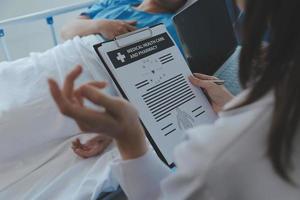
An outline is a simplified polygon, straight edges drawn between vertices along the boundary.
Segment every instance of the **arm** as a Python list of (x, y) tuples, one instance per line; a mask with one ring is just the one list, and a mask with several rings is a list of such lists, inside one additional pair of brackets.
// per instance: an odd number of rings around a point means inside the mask
[[(160, 181), (169, 174), (169, 170), (148, 147), (143, 128), (139, 120), (138, 114), (134, 107), (126, 101), (120, 98), (108, 96), (98, 91), (106, 87), (106, 83), (102, 82), (92, 82), (82, 86), (78, 90), (73, 91), (74, 82), (81, 73), (82, 68), (78, 67), (66, 77), (62, 91), (56, 82), (50, 79), (49, 84), (51, 93), (58, 107), (63, 114), (72, 118), (76, 121), (78, 125), (83, 132), (87, 132), (102, 133), (109, 137), (113, 138), (119, 150), (122, 160), (115, 163), (114, 167), (114, 171), (127, 195), (134, 200), (140, 200), (141, 198), (151, 200), (157, 199), (160, 194)], [(105, 111), (97, 110), (92, 110), (84, 106), (83, 99), (87, 99), (100, 106), (105, 107)]]
[(61, 31), (61, 37), (65, 40), (70, 39), (76, 36), (83, 36), (95, 33), (96, 29), (96, 23), (92, 24), (91, 18), (92, 20), (96, 15), (100, 13), (104, 10), (111, 4), (111, 0), (102, 0), (96, 2), (79, 16), (74, 20), (64, 26), (63, 27)]
[(61, 37), (65, 40), (71, 39), (75, 37), (76, 36), (85, 36), (93, 34), (99, 34), (103, 36), (104, 38), (108, 39), (112, 39), (117, 36), (122, 34), (136, 30), (135, 26), (136, 22), (137, 21), (132, 21), (110, 20), (95, 20), (91, 19), (87, 16), (80, 16), (75, 20), (71, 22), (63, 27), (61, 33)]
[(61, 37), (65, 40), (71, 39), (72, 38), (78, 35), (79, 36), (83, 36), (91, 34), (95, 32), (96, 32), (96, 24), (98, 23), (93, 23), (91, 19), (87, 16), (79, 16), (78, 18), (69, 23), (64, 26), (63, 27), (61, 31)]
[(113, 165), (112, 170), (114, 175), (118, 180), (122, 188), (130, 200), (155, 200), (159, 198), (161, 191), (160, 182), (171, 174), (170, 170), (161, 162), (153, 150), (148, 150), (148, 152), (142, 156), (138, 158), (129, 160), (121, 161), (116, 161)]
[[(106, 82), (92, 82), (82, 86), (78, 89), (74, 91), (74, 81), (78, 78), (82, 71), (82, 67), (78, 67), (66, 77), (62, 91), (54, 80), (49, 80), (50, 91), (58, 107), (63, 114), (74, 119), (83, 132), (87, 132), (100, 133), (109, 137), (113, 138), (119, 150), (122, 160), (115, 163), (114, 168), (114, 172), (129, 198), (134, 200), (145, 199), (153, 200), (158, 199), (162, 191), (160, 187), (160, 183), (170, 172), (154, 154), (148, 148), (143, 127), (140, 122), (137, 110), (128, 102), (120, 98), (108, 96), (98, 91), (106, 87)], [(173, 195), (183, 195), (187, 197), (193, 193), (193, 190), (186, 189), (186, 185), (190, 184), (197, 188), (198, 180), (188, 173), (195, 171), (198, 165), (193, 165), (200, 153), (185, 143), (181, 145), (184, 151), (177, 151), (176, 153), (178, 164), (178, 172), (173, 179), (168, 179), (169, 181), (165, 183), (163, 191), (177, 191), (173, 194), (165, 192), (165, 197)], [(227, 97), (227, 91), (224, 92), (223, 88), (212, 83), (213, 77), (206, 76), (198, 74), (199, 78), (191, 77), (191, 81), (196, 85), (205, 89), (209, 94), (213, 94), (214, 90), (221, 92)], [(97, 105), (106, 108), (96, 110), (85, 107), (83, 103), (84, 98)], [(195, 167), (192, 171), (186, 166)], [(212, 103), (217, 103), (219, 99)], [(165, 198), (169, 200), (175, 198)], [(192, 184), (194, 180), (196, 184)]]

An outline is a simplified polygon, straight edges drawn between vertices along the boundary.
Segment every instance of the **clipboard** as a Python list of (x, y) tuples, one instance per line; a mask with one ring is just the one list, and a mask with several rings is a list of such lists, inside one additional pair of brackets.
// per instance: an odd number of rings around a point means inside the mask
[(106, 70), (114, 82), (114, 86), (121, 96), (128, 100), (136, 107), (140, 115), (140, 120), (145, 130), (146, 136), (159, 157), (163, 162), (171, 168), (175, 166), (173, 155), (174, 148), (186, 139), (185, 130), (202, 124), (213, 123), (217, 117), (202, 90), (193, 86), (188, 80), (188, 76), (192, 74), (181, 52), (163, 24), (159, 24), (151, 27), (142, 29), (117, 37), (113, 40), (94, 45), (94, 49), (101, 60)]

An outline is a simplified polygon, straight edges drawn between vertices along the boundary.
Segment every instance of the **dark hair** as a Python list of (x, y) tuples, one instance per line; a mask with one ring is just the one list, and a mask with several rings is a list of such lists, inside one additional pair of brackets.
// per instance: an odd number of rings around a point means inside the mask
[[(247, 100), (242, 104), (245, 105), (255, 102), (271, 91), (274, 91), (275, 101), (270, 130), (268, 137), (268, 147), (267, 154), (276, 173), (286, 181), (293, 183), (290, 173), (293, 167), (292, 158), (294, 148), (293, 141), (299, 132), (300, 110), (300, 26), (300, 0), (247, 0), (246, 13), (243, 31), (243, 47), (241, 52), (239, 77), (243, 86), (252, 88)], [(268, 45), (264, 47), (263, 42), (264, 35), (270, 29), (270, 40)]]

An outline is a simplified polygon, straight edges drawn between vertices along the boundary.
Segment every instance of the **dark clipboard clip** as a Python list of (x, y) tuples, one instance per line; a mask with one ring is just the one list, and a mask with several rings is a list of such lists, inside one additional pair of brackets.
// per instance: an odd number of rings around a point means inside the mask
[[(151, 28), (150, 27), (147, 27), (131, 32), (115, 37), (115, 39), (114, 40), (118, 48), (120, 48), (131, 45), (132, 44), (139, 42), (152, 37), (153, 36), (153, 32)], [(126, 39), (130, 39), (129, 38), (134, 35), (135, 36), (133, 40), (132, 38), (132, 41), (124, 42), (126, 43), (122, 44), (122, 40), (126, 38)], [(149, 35), (143, 36), (145, 35), (138, 37), (137, 35), (141, 33), (145, 32), (148, 31)], [(138, 38), (135, 37), (137, 36)]]

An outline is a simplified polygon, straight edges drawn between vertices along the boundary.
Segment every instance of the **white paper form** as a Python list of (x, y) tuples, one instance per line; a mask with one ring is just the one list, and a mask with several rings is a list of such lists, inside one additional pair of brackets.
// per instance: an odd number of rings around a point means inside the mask
[[(207, 99), (201, 90), (195, 87), (189, 82), (188, 77), (191, 72), (178, 48), (168, 33), (164, 25), (158, 25), (148, 30), (125, 37), (119, 41), (106, 42), (95, 48), (99, 53), (102, 60), (106, 63), (106, 67), (118, 87), (117, 89), (138, 109), (141, 121), (151, 137), (149, 138), (155, 142), (154, 147), (158, 148), (162, 155), (170, 166), (173, 162), (173, 154), (174, 148), (185, 139), (184, 130), (188, 129), (201, 124), (215, 122), (216, 116)], [(126, 46), (126, 39), (131, 43)]]

